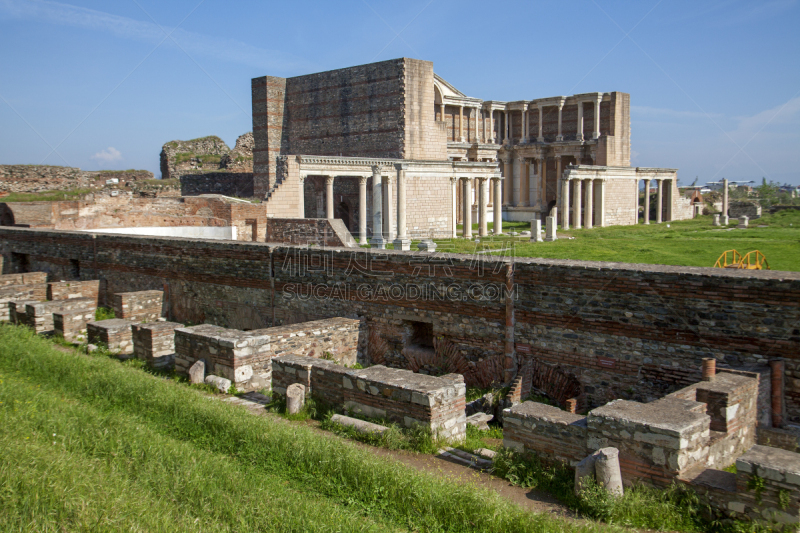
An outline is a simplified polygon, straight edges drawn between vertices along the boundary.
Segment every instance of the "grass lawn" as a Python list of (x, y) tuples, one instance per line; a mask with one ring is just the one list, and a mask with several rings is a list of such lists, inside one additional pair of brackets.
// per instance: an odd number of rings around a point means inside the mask
[[(558, 233), (559, 240), (554, 242), (530, 243), (528, 238), (502, 236), (479, 238), (480, 242), (457, 239), (438, 240), (438, 251), (466, 253), (512, 247), (514, 256), (690, 266), (713, 267), (719, 256), (726, 250), (736, 249), (743, 254), (757, 249), (764, 253), (772, 270), (800, 271), (800, 211), (786, 210), (751, 221), (748, 230), (735, 229), (737, 223), (733, 223), (727, 228), (713, 227), (711, 215), (689, 220), (658, 224), (571, 230)], [(504, 223), (504, 232), (530, 230), (530, 223)]]
[(590, 522), (572, 522), (524, 511), (490, 491), (450, 481), (376, 456), (341, 439), (269, 417), (255, 417), (238, 407), (210, 398), (193, 388), (105, 357), (62, 352), (24, 328), (0, 325), (0, 464), (0, 530), (7, 531), (449, 531), (600, 531), (608, 527)]
[(7, 196), (0, 198), (0, 202), (24, 202), (47, 201), (56, 201), (79, 200), (81, 196), (92, 192), (92, 189), (75, 189), (64, 191), (46, 191), (31, 193), (11, 193)]

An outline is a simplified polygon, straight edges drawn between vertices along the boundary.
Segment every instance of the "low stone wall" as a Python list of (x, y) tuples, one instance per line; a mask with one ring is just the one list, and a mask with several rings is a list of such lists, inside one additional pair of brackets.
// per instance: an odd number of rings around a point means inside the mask
[(767, 446), (778, 448), (794, 452), (800, 452), (800, 427), (794, 426), (793, 431), (782, 428), (766, 427), (757, 427), (757, 444)]
[(6, 321), (10, 320), (9, 309), (8, 303), (12, 301), (46, 301), (47, 284), (43, 283), (34, 283), (23, 285), (8, 285), (0, 286), (0, 321)]
[(348, 369), (328, 361), (299, 356), (286, 356), (273, 358), (272, 375), (274, 391), (285, 394), (286, 388), (293, 383), (300, 383), (307, 387), (315, 397), (342, 409), (370, 418), (388, 419), (407, 427), (422, 425), (441, 438), (455, 442), (463, 440), (466, 434), (465, 394), (466, 388), (462, 375), (455, 374), (437, 377), (377, 365), (364, 369)]
[(7, 302), (9, 319), (10, 323), (17, 325), (23, 324), (25, 319), (26, 307), (28, 304), (37, 303), (43, 300), (27, 300), (23, 299), (21, 300), (12, 300)]
[(84, 340), (86, 336), (87, 323), (95, 319), (96, 307), (86, 309), (78, 309), (67, 311), (62, 311), (53, 313), (53, 327), (55, 334), (61, 336), (66, 340), (71, 342), (79, 340)]
[(610, 446), (619, 449), (622, 475), (625, 483), (641, 479), (664, 487), (692, 470), (726, 466), (754, 444), (755, 438), (758, 374), (719, 372), (712, 381), (701, 381), (649, 404), (623, 400), (616, 400), (589, 412), (585, 418), (546, 406), (525, 402), (504, 411), (504, 445), (525, 452), (534, 452), (547, 459), (564, 461), (573, 465), (595, 450)]
[(688, 482), (722, 518), (746, 519), (769, 523), (774, 530), (797, 531), (800, 520), (800, 454), (764, 446), (756, 445), (736, 460), (736, 474), (717, 470), (706, 470)]
[(250, 331), (233, 330), (207, 324), (188, 328), (177, 328), (175, 334), (176, 357), (175, 362), (176, 371), (186, 374), (193, 363), (201, 359), (205, 362), (207, 373), (221, 376), (233, 381), (239, 390), (260, 390), (271, 386), (271, 361), (273, 357), (289, 353), (319, 358), (328, 353), (336, 361), (350, 365), (362, 359), (366, 343), (360, 320), (336, 317), (328, 319)]
[(749, 219), (754, 219), (761, 218), (762, 214), (762, 208), (760, 204), (753, 202), (731, 202), (729, 205), (728, 213), (731, 218), (739, 218), (746, 215)]
[(47, 274), (44, 272), (33, 272), (31, 273), (24, 273), (0, 275), (0, 287), (16, 285), (43, 284), (47, 282)]
[(88, 342), (91, 344), (102, 344), (106, 346), (108, 350), (122, 356), (128, 356), (133, 353), (132, 328), (133, 322), (128, 320), (115, 318), (106, 320), (90, 322), (87, 325), (87, 330)]
[(25, 304), (25, 312), (23, 315), (17, 307), (17, 323), (31, 327), (37, 333), (46, 333), (54, 331), (54, 313), (61, 313), (73, 311), (82, 311), (95, 313), (97, 305), (96, 300), (91, 298), (73, 298), (71, 299), (31, 303)]
[(311, 244), (324, 247), (357, 247), (356, 242), (342, 220), (338, 219), (308, 218), (269, 218), (267, 224), (266, 242), (275, 243), (300, 244)]
[(144, 361), (153, 368), (169, 368), (174, 366), (175, 348), (175, 329), (184, 327), (184, 324), (173, 322), (136, 323), (131, 325), (134, 357)]
[(504, 412), (503, 419), (503, 428), (504, 446), (522, 452), (534, 452), (540, 456), (575, 465), (592, 452), (587, 449), (587, 428), (586, 417), (566, 412), (556, 407), (534, 402), (525, 402)]
[(153, 322), (160, 318), (162, 311), (163, 291), (153, 290), (145, 291), (118, 293), (113, 294), (112, 307), (115, 313), (116, 318), (128, 319), (139, 322)]
[(48, 300), (62, 300), (76, 298), (91, 298), (98, 302), (99, 288), (99, 280), (90, 280), (88, 281), (65, 281), (48, 283), (47, 296)]

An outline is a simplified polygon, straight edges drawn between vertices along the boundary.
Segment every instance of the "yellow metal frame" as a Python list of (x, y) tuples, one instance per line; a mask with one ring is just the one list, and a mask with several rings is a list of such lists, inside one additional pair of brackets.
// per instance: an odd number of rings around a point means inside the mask
[(767, 260), (763, 253), (758, 250), (754, 250), (742, 256), (736, 249), (726, 251), (721, 254), (714, 266), (718, 268), (745, 269), (755, 270), (770, 269)]

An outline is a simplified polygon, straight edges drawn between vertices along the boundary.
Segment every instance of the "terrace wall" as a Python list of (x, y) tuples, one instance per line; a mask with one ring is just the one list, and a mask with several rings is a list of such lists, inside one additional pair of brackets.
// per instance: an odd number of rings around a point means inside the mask
[[(308, 249), (304, 247), (140, 236), (100, 235), (0, 227), (0, 246), (9, 266), (21, 256), (30, 270), (44, 271), (57, 279), (70, 279), (70, 261), (81, 261), (81, 279), (101, 279), (105, 299), (117, 292), (164, 290), (167, 316), (172, 321), (215, 324), (223, 328), (256, 329), (335, 317), (360, 318), (387, 343), (383, 359), (396, 367), (406, 364), (401, 351), (413, 341), (413, 332), (427, 323), (432, 334), (453, 342), (465, 359), (475, 365), (483, 358), (502, 357), (511, 377), (520, 363), (517, 353), (560, 367), (580, 380), (588, 410), (616, 398), (648, 402), (700, 380), (701, 359), (714, 356), (720, 366), (739, 368), (765, 364), (771, 359), (784, 357), (787, 374), (785, 396), (789, 421), (800, 422), (800, 349), (800, 274), (774, 271), (735, 271), (722, 269), (573, 261), (470, 256), (451, 254), (420, 254), (386, 250)], [(507, 282), (515, 289), (507, 301), (503, 288)]]

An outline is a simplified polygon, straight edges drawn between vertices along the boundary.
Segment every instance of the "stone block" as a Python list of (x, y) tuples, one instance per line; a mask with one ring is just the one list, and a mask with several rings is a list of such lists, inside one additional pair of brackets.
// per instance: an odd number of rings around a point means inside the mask
[(132, 328), (133, 322), (128, 320), (115, 318), (106, 320), (89, 322), (87, 326), (88, 341), (93, 344), (102, 344), (106, 346), (108, 350), (124, 359), (131, 358), (134, 351), (132, 333)]

